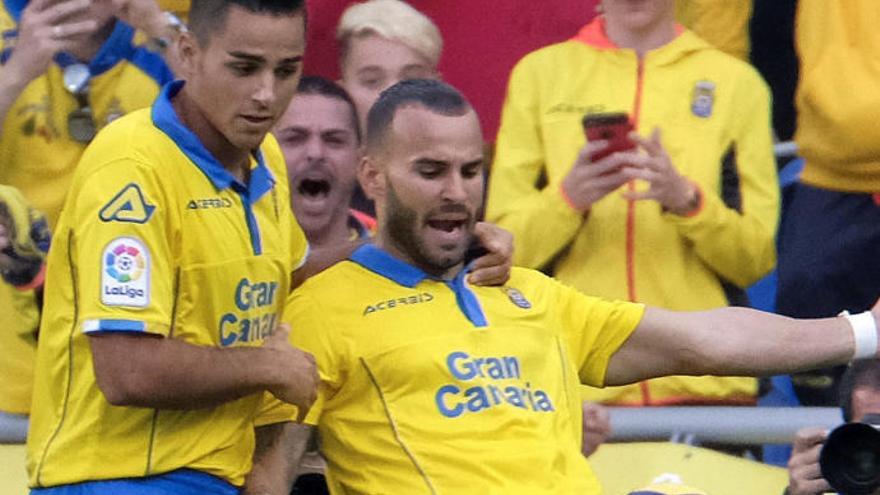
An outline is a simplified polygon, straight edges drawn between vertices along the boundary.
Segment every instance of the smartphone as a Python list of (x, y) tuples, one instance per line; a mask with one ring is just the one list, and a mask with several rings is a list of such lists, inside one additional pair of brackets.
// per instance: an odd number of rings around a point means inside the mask
[(603, 140), (609, 142), (607, 147), (595, 153), (590, 157), (591, 161), (597, 161), (615, 152), (633, 150), (637, 144), (629, 138), (628, 134), (635, 129), (627, 113), (588, 113), (583, 118), (582, 123), (588, 142)]

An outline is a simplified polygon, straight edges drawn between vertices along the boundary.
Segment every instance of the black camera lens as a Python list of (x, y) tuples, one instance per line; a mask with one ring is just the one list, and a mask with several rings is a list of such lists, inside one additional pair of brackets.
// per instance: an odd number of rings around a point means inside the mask
[(832, 431), (825, 443), (820, 454), (820, 467), (824, 478), (842, 495), (873, 495), (880, 489), (880, 432), (872, 425), (861, 423), (849, 423), (841, 426)]

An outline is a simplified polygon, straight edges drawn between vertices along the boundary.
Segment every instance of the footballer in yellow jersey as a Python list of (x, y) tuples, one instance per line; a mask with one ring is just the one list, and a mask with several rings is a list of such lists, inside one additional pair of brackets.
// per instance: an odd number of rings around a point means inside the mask
[(295, 269), (304, 261), (308, 245), (291, 212), (284, 160), (276, 142), (267, 133), (296, 90), (304, 44), (304, 5), (300, 2), (267, 2), (195, 0), (190, 15), (190, 30), (180, 41), (185, 80), (167, 84), (151, 108), (135, 111), (113, 122), (94, 139), (78, 165), (49, 256), (44, 313), (38, 353), (27, 462), (32, 493), (237, 493), (251, 467), (256, 424), (290, 419), (295, 408), (263, 407), (269, 392), (285, 402), (307, 407), (314, 388), (313, 367), (306, 355), (288, 345), (286, 332), (274, 332)]
[[(483, 198), (483, 142), (476, 113), (456, 90), (437, 80), (412, 80), (399, 83), (384, 92), (369, 113), (366, 152), (358, 176), (367, 194), (376, 201), (379, 222), (374, 244), (362, 246), (347, 260), (306, 281), (291, 296), (284, 316), (293, 326), (292, 341), (315, 354), (321, 376), (319, 395), (306, 420), (320, 432), (331, 493), (432, 493), (597, 494), (601, 491), (581, 454), (579, 382), (600, 386), (625, 384), (668, 374), (755, 375), (848, 360), (854, 356), (853, 329), (841, 319), (814, 321), (793, 320), (741, 308), (726, 308), (694, 313), (675, 312), (624, 302), (611, 302), (583, 295), (530, 269), (514, 269), (505, 287), (469, 287), (464, 260)], [(305, 434), (292, 432), (276, 445), (261, 448), (254, 474), (273, 469), (267, 461), (295, 446), (290, 462), (297, 462)], [(860, 318), (876, 323), (880, 314), (880, 303)], [(288, 424), (288, 431), (306, 427)]]
[(600, 488), (580, 450), (581, 403), (577, 383), (602, 384), (608, 360), (635, 327), (644, 311), (641, 305), (609, 302), (589, 298), (534, 271), (515, 268), (504, 287), (470, 287), (463, 281), (465, 270), (449, 281), (438, 280), (373, 245), (364, 245), (345, 261), (310, 279), (291, 297), (286, 315), (294, 327), (294, 343), (313, 353), (320, 364), (323, 387), (307, 421), (318, 425), (322, 451), (328, 463), (327, 478), (334, 493), (428, 493), (427, 486), (436, 493), (594, 493)]

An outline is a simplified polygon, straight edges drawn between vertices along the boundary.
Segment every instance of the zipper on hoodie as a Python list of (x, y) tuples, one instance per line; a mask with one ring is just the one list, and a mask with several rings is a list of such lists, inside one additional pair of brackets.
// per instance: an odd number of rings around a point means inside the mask
[[(636, 201), (629, 199), (627, 203), (626, 232), (626, 273), (628, 298), (630, 302), (637, 302), (637, 297), (635, 282), (635, 262), (634, 258), (635, 238), (635, 213)], [(632, 119), (633, 128), (638, 131), (642, 101), (644, 72), (644, 56), (637, 55), (636, 91), (633, 104)], [(642, 404), (647, 407), (653, 403), (648, 382), (644, 380), (638, 383), (642, 397)], [(626, 186), (628, 191), (635, 192), (635, 181), (629, 181)]]
[[(634, 257), (635, 235), (635, 201), (631, 200), (627, 200), (626, 237), (626, 266), (627, 294), (630, 302), (637, 302), (637, 295), (635, 285), (635, 264)], [(642, 93), (644, 73), (644, 56), (637, 56), (637, 69), (636, 92), (634, 100), (632, 115), (632, 120), (633, 128), (638, 130), (639, 126), (640, 114), (642, 99)], [(627, 183), (628, 192), (635, 192), (635, 181), (631, 181)]]

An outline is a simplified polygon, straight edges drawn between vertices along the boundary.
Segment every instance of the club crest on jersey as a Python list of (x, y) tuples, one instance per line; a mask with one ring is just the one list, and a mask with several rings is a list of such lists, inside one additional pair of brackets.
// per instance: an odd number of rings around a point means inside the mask
[(101, 281), (101, 302), (107, 306), (144, 307), (149, 304), (150, 257), (149, 252), (145, 246), (140, 240), (129, 237), (120, 237), (111, 241), (104, 249), (102, 254)]
[(508, 287), (504, 287), (503, 289), (512, 303), (518, 307), (524, 309), (529, 309), (533, 306), (531, 304), (519, 290), (514, 288)]
[(148, 203), (139, 186), (135, 183), (129, 183), (106, 204), (99, 212), (99, 217), (102, 221), (107, 222), (115, 221), (122, 222), (138, 223), (142, 224), (147, 222), (153, 213), (156, 207)]
[(702, 80), (696, 82), (692, 94), (691, 109), (693, 114), (702, 118), (707, 118), (711, 116), (713, 110), (715, 93), (715, 84), (710, 81)]

